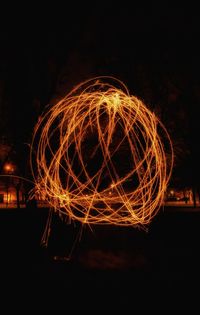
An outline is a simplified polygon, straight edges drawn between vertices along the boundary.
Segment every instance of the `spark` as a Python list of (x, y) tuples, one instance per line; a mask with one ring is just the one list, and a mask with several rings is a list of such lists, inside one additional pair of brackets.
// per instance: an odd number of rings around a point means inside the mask
[(173, 163), (173, 148), (168, 132), (160, 120), (137, 97), (130, 95), (128, 90), (124, 83), (114, 77), (96, 77), (79, 84), (59, 102), (44, 112), (35, 126), (31, 148), (31, 165), (35, 183), (35, 192), (45, 198), (53, 209), (61, 214), (66, 214), (70, 219), (79, 221), (84, 224), (110, 224), (126, 226), (130, 225), (139, 226), (148, 224), (157, 213), (163, 202), (165, 192), (171, 175)]

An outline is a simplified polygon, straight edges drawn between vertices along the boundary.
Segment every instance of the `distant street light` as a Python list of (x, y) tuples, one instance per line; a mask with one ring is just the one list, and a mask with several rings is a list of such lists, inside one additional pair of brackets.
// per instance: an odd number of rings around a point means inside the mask
[(8, 163), (5, 163), (3, 168), (5, 172), (5, 173), (10, 174), (12, 174), (15, 170), (15, 166), (10, 162), (6, 162)]

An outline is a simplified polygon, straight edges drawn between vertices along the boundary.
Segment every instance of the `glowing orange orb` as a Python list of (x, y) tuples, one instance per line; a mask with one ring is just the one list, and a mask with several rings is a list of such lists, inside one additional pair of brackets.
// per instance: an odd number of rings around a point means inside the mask
[(32, 168), (35, 181), (35, 191), (43, 196), (55, 210), (83, 223), (94, 224), (144, 225), (150, 222), (161, 206), (172, 169), (173, 153), (171, 142), (167, 131), (155, 114), (148, 109), (141, 100), (129, 94), (128, 90), (122, 82), (112, 77), (97, 77), (82, 83), (76, 87), (59, 102), (47, 110), (40, 118), (36, 126), (33, 138), (31, 157)]

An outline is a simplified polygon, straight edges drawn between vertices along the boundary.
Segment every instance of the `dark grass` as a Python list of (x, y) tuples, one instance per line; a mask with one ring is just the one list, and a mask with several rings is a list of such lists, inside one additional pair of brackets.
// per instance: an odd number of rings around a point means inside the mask
[[(0, 239), (1, 261), (0, 265), (1, 285), (5, 297), (13, 299), (17, 297), (20, 306), (24, 306), (24, 300), (29, 301), (29, 305), (42, 305), (49, 308), (52, 304), (64, 305), (66, 309), (73, 306), (74, 313), (80, 305), (86, 308), (90, 305), (90, 309), (95, 311), (90, 304), (93, 300), (98, 308), (108, 305), (116, 309), (120, 307), (129, 309), (136, 301), (141, 305), (141, 300), (150, 300), (151, 307), (156, 307), (158, 299), (167, 305), (179, 301), (183, 306), (189, 299), (195, 302), (196, 286), (199, 286), (200, 254), (200, 212), (180, 211), (173, 209), (162, 211), (154, 218), (147, 231), (131, 228), (104, 226), (95, 226), (92, 230), (87, 227), (81, 228), (79, 224), (66, 224), (59, 219), (57, 215), (53, 215), (52, 228), (47, 248), (41, 245), (41, 241), (48, 215), (48, 209), (28, 208), (30, 209), (0, 209)], [(71, 251), (71, 258), (68, 259)]]

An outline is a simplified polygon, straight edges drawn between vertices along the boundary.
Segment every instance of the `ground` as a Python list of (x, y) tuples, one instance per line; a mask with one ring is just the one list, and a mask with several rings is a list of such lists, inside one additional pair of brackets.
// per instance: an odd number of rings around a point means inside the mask
[[(183, 306), (186, 302), (195, 300), (196, 288), (199, 284), (199, 267), (200, 263), (199, 246), (200, 211), (177, 211), (176, 207), (160, 211), (149, 226), (147, 231), (134, 228), (96, 227), (92, 231), (87, 228), (83, 229), (81, 234), (78, 226), (67, 225), (54, 216), (48, 247), (41, 246), (41, 240), (45, 227), (48, 214), (48, 209), (9, 209), (1, 210), (0, 215), (1, 283), (5, 297), (14, 299), (16, 296), (20, 307), (25, 306), (25, 301), (29, 301), (29, 305), (42, 305), (50, 309), (52, 305), (65, 305), (66, 309), (73, 307), (74, 313), (80, 306), (94, 312), (95, 307), (103, 308), (107, 305), (116, 310), (120, 308), (128, 311), (131, 306), (135, 308), (135, 303), (143, 307), (148, 299), (153, 307), (158, 308), (158, 300), (169, 306), (175, 301)], [(75, 244), (76, 235), (80, 236)], [(140, 304), (144, 298), (144, 304)]]

